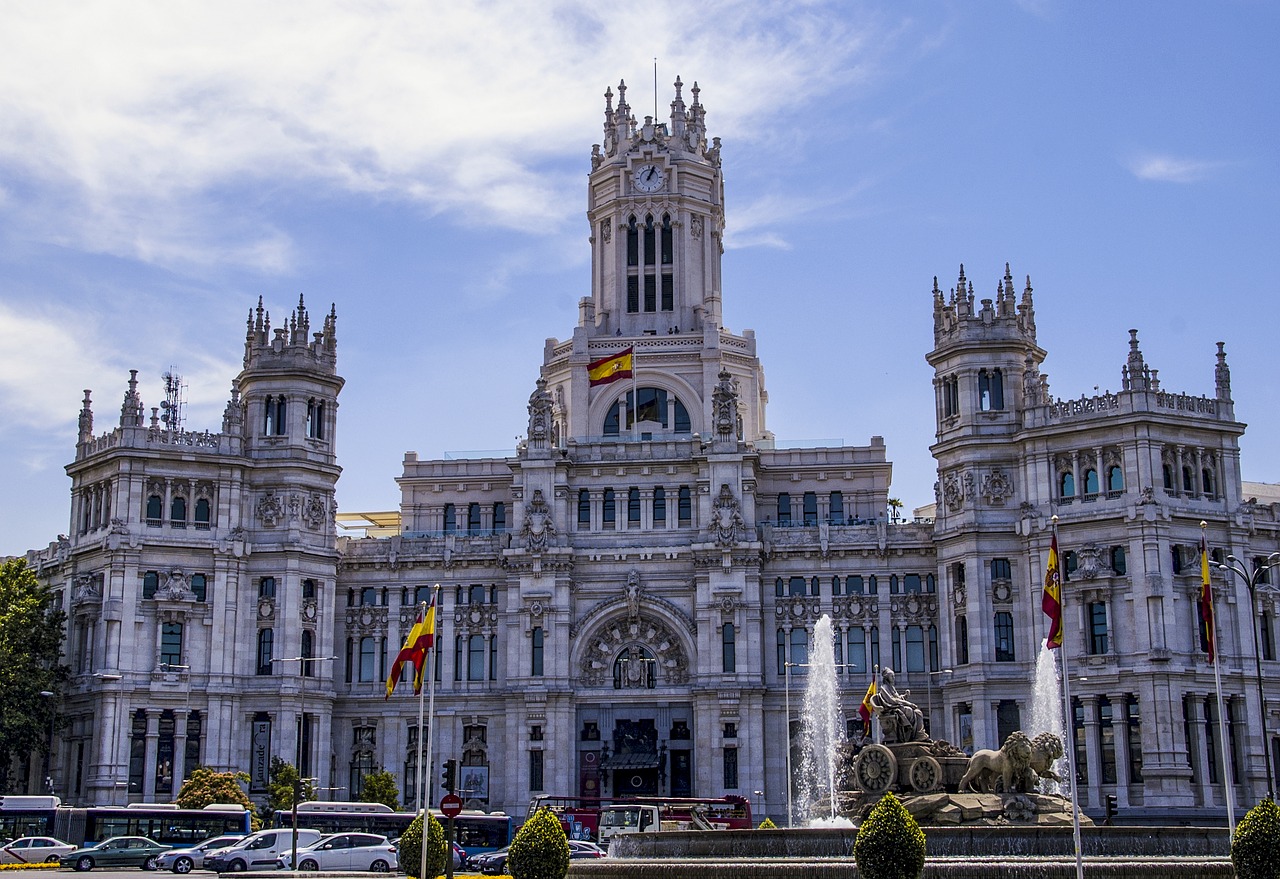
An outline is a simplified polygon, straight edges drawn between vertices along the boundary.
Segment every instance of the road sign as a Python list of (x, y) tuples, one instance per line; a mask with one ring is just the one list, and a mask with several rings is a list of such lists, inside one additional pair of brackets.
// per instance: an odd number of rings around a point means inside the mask
[(440, 810), (446, 817), (451, 818), (456, 817), (462, 810), (462, 801), (458, 796), (451, 794), (447, 794), (440, 799)]

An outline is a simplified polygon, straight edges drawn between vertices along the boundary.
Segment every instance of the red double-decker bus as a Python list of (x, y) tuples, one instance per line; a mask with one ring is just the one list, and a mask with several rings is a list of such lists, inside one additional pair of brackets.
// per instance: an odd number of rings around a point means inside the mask
[[(613, 832), (605, 832), (606, 837), (618, 832), (635, 832), (642, 829), (749, 829), (754, 827), (749, 800), (741, 796), (729, 795), (717, 798), (636, 797), (602, 798), (538, 795), (529, 803), (529, 815), (542, 808), (549, 809), (559, 817), (568, 838), (601, 841), (601, 814), (606, 813)], [(639, 822), (644, 821), (644, 815), (654, 816), (656, 811), (657, 825), (640, 827)], [(637, 817), (637, 822), (631, 822), (630, 817)], [(627, 814), (629, 808), (636, 816)]]

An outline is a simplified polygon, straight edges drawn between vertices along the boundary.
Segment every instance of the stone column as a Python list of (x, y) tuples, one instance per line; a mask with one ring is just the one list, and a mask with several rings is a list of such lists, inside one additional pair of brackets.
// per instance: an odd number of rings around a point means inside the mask
[(1079, 697), (1083, 710), (1085, 748), (1087, 772), (1087, 802), (1095, 806), (1101, 805), (1101, 760), (1100, 731), (1098, 721), (1098, 697), (1094, 695), (1083, 695)]
[(1210, 761), (1214, 758), (1209, 748), (1205, 730), (1206, 716), (1203, 696), (1187, 693), (1184, 697), (1187, 708), (1190, 739), (1187, 744), (1189, 756), (1193, 765), (1194, 786), (1198, 803), (1209, 806), (1214, 803), (1213, 787), (1210, 781)]
[(176, 799), (185, 779), (185, 767), (188, 736), (188, 726), (190, 718), (190, 709), (174, 709), (174, 729), (172, 785), (172, 796)]
[(1128, 706), (1126, 693), (1112, 693), (1108, 695), (1112, 710), (1112, 728), (1117, 776), (1116, 794), (1118, 808), (1125, 808), (1129, 806), (1129, 786), (1135, 782), (1129, 776), (1130, 768), (1128, 730)]
[(161, 713), (160, 709), (149, 707), (146, 711), (146, 723), (142, 793), (144, 801), (155, 791), (156, 779), (156, 764), (158, 747), (159, 731), (158, 727)]

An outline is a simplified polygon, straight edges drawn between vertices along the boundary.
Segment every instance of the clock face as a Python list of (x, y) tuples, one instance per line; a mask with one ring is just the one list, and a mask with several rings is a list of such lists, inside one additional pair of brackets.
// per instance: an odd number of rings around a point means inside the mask
[(638, 191), (648, 193), (658, 191), (665, 184), (665, 176), (662, 169), (658, 166), (653, 164), (646, 164), (634, 171), (633, 178), (635, 187)]

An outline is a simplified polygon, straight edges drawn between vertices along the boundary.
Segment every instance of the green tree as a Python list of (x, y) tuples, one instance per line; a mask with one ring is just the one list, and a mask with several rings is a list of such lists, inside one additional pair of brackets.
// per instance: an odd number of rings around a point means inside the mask
[(198, 766), (184, 782), (176, 799), (176, 803), (183, 809), (201, 809), (213, 803), (225, 803), (242, 805), (252, 811), (253, 805), (241, 785), (249, 781), (248, 773), (241, 772), (219, 772), (204, 766)]
[(917, 879), (923, 874), (926, 852), (926, 839), (915, 820), (892, 793), (886, 793), (876, 805), (860, 827), (854, 845), (855, 860), (859, 873), (866, 879)]
[(364, 775), (362, 790), (359, 797), (359, 801), (367, 803), (383, 803), (397, 812), (400, 808), (397, 783), (394, 773), (384, 770)]
[(297, 768), (291, 763), (278, 757), (272, 757), (268, 767), (267, 801), (262, 811), (263, 821), (270, 824), (275, 811), (290, 811), (294, 805), (295, 785), (299, 793), (299, 803), (316, 799), (316, 791), (310, 779), (300, 779)]
[[(59, 697), (69, 677), (69, 670), (61, 662), (65, 613), (56, 607), (52, 590), (42, 585), (21, 559), (13, 559), (0, 566), (0, 706), (0, 791), (11, 790), (11, 754), (48, 754), (50, 733), (60, 725)], [(42, 697), (41, 692), (54, 694)]]
[(543, 808), (534, 813), (519, 830), (511, 844), (507, 864), (513, 879), (564, 879), (569, 865), (569, 847), (562, 823), (550, 810)]
[[(401, 837), (398, 846), (398, 853), (400, 869), (406, 872), (409, 877), (417, 877), (421, 869), (423, 819), (420, 814), (410, 825)], [(428, 813), (428, 842), (425, 877), (435, 877), (444, 872), (446, 860), (446, 846), (444, 828), (434, 816)]]
[(1238, 879), (1276, 879), (1280, 874), (1280, 809), (1271, 799), (1264, 799), (1246, 814), (1237, 826), (1231, 845), (1231, 859)]

